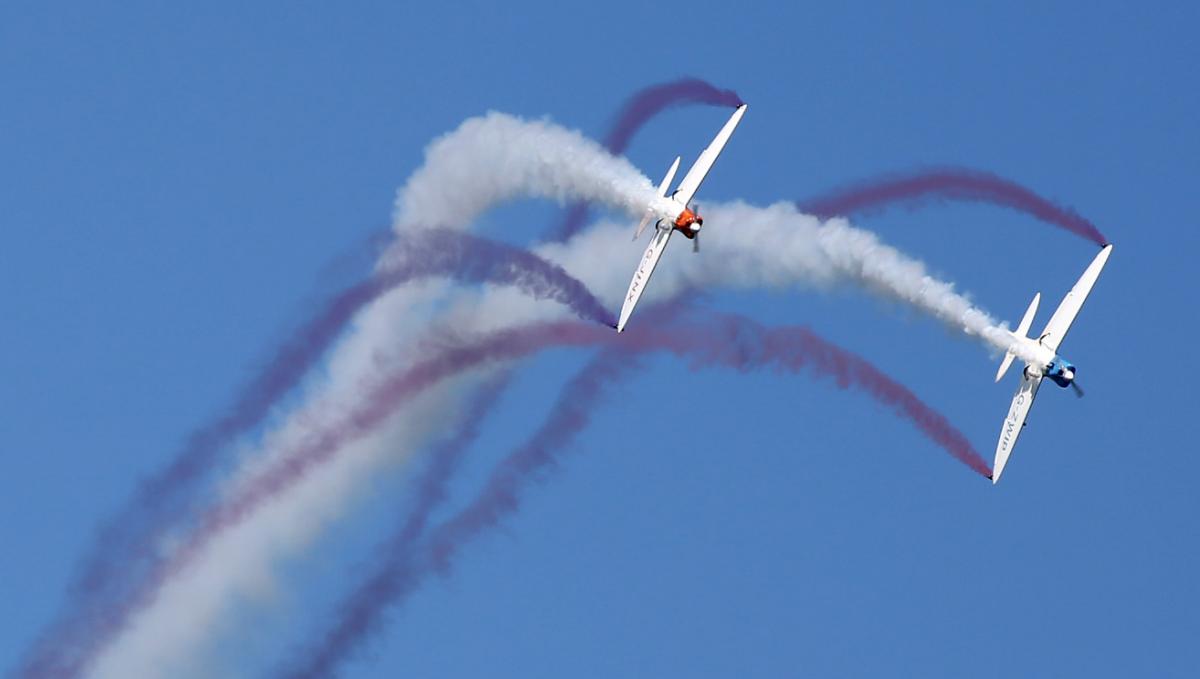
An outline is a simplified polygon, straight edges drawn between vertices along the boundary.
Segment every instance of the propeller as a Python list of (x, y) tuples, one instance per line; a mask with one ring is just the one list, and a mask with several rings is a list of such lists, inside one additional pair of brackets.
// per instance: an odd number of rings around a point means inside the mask
[(1074, 380), (1070, 383), (1078, 399), (1084, 397), (1084, 392), (1078, 384)]
[[(698, 229), (693, 235), (693, 254), (699, 253), (700, 249), (700, 244), (699, 240), (700, 232)], [(700, 209), (698, 203), (692, 203), (691, 207), (699, 222)]]

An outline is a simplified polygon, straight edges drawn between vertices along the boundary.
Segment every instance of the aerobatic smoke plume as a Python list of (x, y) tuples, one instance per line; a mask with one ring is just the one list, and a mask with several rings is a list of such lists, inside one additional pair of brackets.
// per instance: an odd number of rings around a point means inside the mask
[(426, 467), (415, 483), (414, 500), (399, 528), (380, 549), (374, 574), (364, 579), (347, 601), (342, 605), (337, 623), (322, 640), (322, 647), (300, 649), (296, 654), (308, 658), (297, 665), (296, 675), (316, 678), (330, 676), (334, 665), (380, 626), (382, 607), (395, 596), (392, 590), (392, 571), (401, 566), (399, 555), (408, 555), (417, 545), (433, 513), (447, 498), (449, 481), (461, 463), (467, 448), (478, 438), (482, 423), (508, 383), (507, 375), (503, 375), (485, 384), (470, 397), (463, 420), (466, 425), (457, 429), (454, 434), (425, 454)]
[[(468, 121), (430, 146), (425, 163), (400, 191), (396, 227), (406, 231), (423, 224), (461, 226), (494, 203), (520, 195), (596, 201), (642, 213), (647, 200), (654, 197), (649, 182), (624, 160), (612, 157), (591, 140), (545, 122), (525, 122), (511, 116), (495, 113)], [(91, 628), (112, 618), (106, 611), (111, 599), (129, 596), (128, 584), (143, 579), (160, 556), (159, 538), (164, 526), (161, 515), (184, 516), (191, 505), (179, 499), (189, 497), (201, 473), (211, 471), (213, 460), (225, 443), (260, 423), (271, 406), (295, 385), (314, 359), (313, 346), (327, 346), (355, 311), (395, 285), (381, 285), (378, 278), (346, 292), (326, 315), (315, 320), (300, 341), (286, 347), (231, 408), (230, 415), (197, 433), (170, 468), (148, 481), (118, 519), (109, 524), (93, 552), (101, 557), (88, 559), (78, 584), (71, 588), (65, 617), (52, 625), (28, 655), (23, 669), (29, 677), (63, 664), (63, 656), (76, 655), (76, 647), (94, 645)], [(119, 553), (131, 560), (118, 571), (107, 556)], [(418, 293), (408, 300), (408, 307), (418, 307), (432, 297)], [(594, 307), (587, 312), (598, 318), (608, 313)], [(378, 320), (364, 319), (367, 325), (387, 325)], [(393, 252), (381, 259), (386, 270)]]
[[(675, 268), (664, 268), (646, 297), (661, 299), (684, 289), (725, 285), (739, 287), (767, 284), (829, 283), (857, 284), (913, 306), (961, 329), (981, 335), (1000, 348), (1007, 348), (1010, 336), (950, 288), (926, 275), (920, 264), (903, 257), (868, 234), (851, 228), (840, 219), (822, 225), (785, 204), (760, 209), (748, 205), (718, 206), (709, 210), (710, 217), (721, 223), (738, 224), (736, 239), (729, 237), (733, 229), (714, 229), (715, 238), (705, 240), (716, 256), (675, 258)], [(265, 476), (253, 476), (243, 485), (244, 492), (233, 497), (219, 511), (207, 515), (186, 546), (172, 558), (174, 564), (162, 570), (148, 591), (157, 591), (168, 579), (184, 572), (217, 534), (239, 525), (266, 500), (305, 477), (312, 466), (323, 464), (340, 444), (360, 438), (383, 421), (401, 401), (375, 397), (376, 408), (366, 422), (347, 422), (323, 439), (310, 433), (305, 438), (318, 444), (296, 447), (277, 447), (274, 455), (288, 464), (284, 471)], [(610, 264), (629, 242), (602, 229), (582, 234), (567, 245), (545, 247), (567, 270), (577, 271), (594, 289), (608, 290), (609, 301), (624, 289), (627, 270), (615, 274), (619, 280), (596, 288), (593, 280), (605, 281), (618, 270)], [(525, 314), (544, 315), (526, 302), (470, 303), (476, 311), (456, 314), (464, 323), (517, 323)], [(688, 280), (686, 274), (696, 274), (694, 261), (715, 268), (704, 275)], [(131, 613), (145, 608), (155, 597), (137, 597)], [(756, 248), (752, 244), (767, 241), (753, 234), (771, 236), (772, 248)], [(521, 351), (510, 356), (502, 352), (493, 361), (507, 361), (525, 355)], [(490, 321), (484, 322), (478, 310), (491, 309)], [(819, 247), (803, 242), (812, 236)], [(445, 315), (455, 317), (453, 307)]]
[(43, 635), (23, 668), (25, 676), (55, 676), (73, 650), (90, 642), (86, 639), (109, 613), (113, 598), (135, 596), (128, 590), (132, 582), (149, 577), (163, 558), (160, 545), (168, 530), (179, 528), (192, 508), (192, 495), (221, 452), (233, 439), (261, 423), (272, 405), (293, 389), (325, 353), (353, 316), (369, 303), (406, 282), (436, 276), (452, 277), (460, 282), (511, 285), (535, 300), (554, 300), (571, 309), (581, 318), (612, 326), (612, 313), (564, 270), (520, 248), (446, 229), (428, 229), (409, 233), (393, 247), (388, 264), (366, 280), (344, 290), (287, 340), (261, 372), (244, 388), (227, 414), (190, 437), (186, 446), (166, 469), (142, 483), (132, 500), (102, 530), (70, 595), (74, 601), (64, 618)]
[[(568, 195), (621, 207), (633, 215), (640, 215), (648, 204), (659, 204), (648, 180), (623, 159), (617, 159), (580, 134), (543, 122), (533, 123), (495, 112), (480, 118), (473, 118), (429, 146), (426, 164), (416, 172), (400, 193), (397, 224), (425, 223), (447, 225), (463, 225), (492, 205), (518, 196), (563, 198)], [(832, 219), (820, 233), (823, 256), (838, 282), (858, 282), (985, 340), (991, 347), (1031, 360), (1036, 358), (993, 320), (946, 284), (927, 275), (921, 264), (880, 243), (874, 235)], [(756, 249), (743, 258), (747, 264), (789, 274), (795, 278), (811, 278), (810, 258), (784, 259), (801, 249), (775, 247), (782, 237), (798, 243), (791, 229), (810, 236), (818, 222), (780, 204), (760, 210), (738, 203), (725, 213), (709, 208), (709, 220), (738, 227), (714, 231), (732, 233)], [(596, 256), (604, 249), (593, 241), (587, 255), (611, 269), (610, 259)], [(765, 225), (769, 233), (749, 234), (743, 225), (750, 219)], [(452, 188), (462, 185), (472, 186), (466, 197)], [(594, 290), (622, 289), (592, 286)], [(757, 247), (762, 243), (773, 243), (770, 248)]]
[[(418, 483), (417, 498), (407, 518), (381, 551), (372, 570), (341, 602), (328, 629), (313, 643), (297, 649), (290, 663), (279, 675), (288, 679), (313, 679), (334, 676), (339, 666), (369, 639), (380, 631), (384, 614), (388, 608), (399, 603), (417, 585), (415, 568), (420, 562), (429, 567), (431, 560), (415, 558), (418, 550), (426, 546), (418, 543), (432, 513), (444, 499), (448, 480), (462, 448), (457, 445), (442, 452), (450, 454), (448, 460), (431, 459), (429, 467)], [(527, 450), (538, 442), (557, 442), (564, 448), (571, 437), (587, 426), (591, 412), (603, 394), (603, 387), (627, 376), (638, 366), (638, 355), (613, 347), (603, 351), (569, 382), (555, 402), (556, 406), (534, 436), (520, 450)], [(474, 401), (475, 405), (494, 398), (494, 392)], [(511, 455), (501, 465), (512, 465)], [(455, 443), (462, 443), (461, 437), (455, 437)]]
[(446, 571), (462, 546), (518, 509), (522, 490), (529, 480), (553, 464), (570, 442), (586, 426), (606, 386), (623, 377), (636, 366), (630, 357), (646, 352), (665, 351), (688, 360), (694, 368), (718, 365), (741, 371), (769, 367), (781, 372), (797, 372), (808, 369), (817, 376), (832, 379), (839, 387), (860, 389), (910, 421), (955, 457), (985, 477), (991, 471), (962, 434), (910, 392), (859, 357), (836, 347), (803, 327), (766, 328), (739, 316), (714, 315), (711, 319), (654, 327), (633, 337), (608, 336), (608, 348), (567, 384), (546, 421), (529, 440), (506, 457), (494, 470), (481, 494), (467, 507), (439, 527), (419, 546), (411, 526), (426, 524), (432, 505), (418, 505), (403, 529), (391, 540), (373, 572), (343, 602), (336, 614), (336, 623), (320, 640), (300, 651), (300, 656), (284, 675), (290, 679), (314, 679), (331, 675), (376, 628), (388, 607), (401, 603), (432, 570)]
[[(602, 200), (638, 216), (647, 204), (657, 204), (648, 180), (624, 160), (619, 161), (579, 134), (545, 122), (531, 123), (498, 113), (470, 120), (429, 147), (426, 164), (416, 172), (399, 195), (398, 226), (425, 219), (426, 223), (462, 224), (497, 202), (519, 196), (564, 197), (568, 192), (584, 200)], [(952, 326), (980, 338), (997, 351), (1010, 351), (1026, 361), (1037, 358), (987, 314), (973, 306), (949, 284), (930, 277), (921, 264), (880, 243), (875, 236), (834, 219), (819, 232), (824, 263), (833, 265), (814, 275), (838, 282), (855, 282), (928, 313)], [(812, 257), (788, 259), (802, 249), (797, 241), (812, 235), (817, 222), (779, 205), (760, 210), (739, 204), (725, 214), (709, 208), (709, 218), (738, 228), (716, 229), (717, 233), (734, 231), (747, 244), (773, 243), (771, 248), (760, 248), (743, 257), (743, 264), (786, 274), (796, 279), (813, 278)], [(608, 258), (596, 257), (604, 248), (593, 240), (587, 251), (592, 260), (612, 269)], [(766, 225), (766, 233), (748, 234), (743, 226), (750, 219)], [(469, 201), (448, 187), (471, 185)], [(793, 248), (775, 247), (780, 238), (789, 238)], [(621, 287), (592, 285), (592, 289), (609, 290)], [(598, 185), (606, 191), (590, 190)], [(728, 262), (721, 257), (722, 269)]]
[[(417, 535), (410, 531), (401, 531), (403, 548), (387, 550), (391, 556), (341, 605), (338, 622), (305, 659), (297, 664), (298, 670), (289, 676), (316, 677), (329, 675), (337, 665), (376, 625), (390, 598), (404, 594), (398, 588), (411, 578), (410, 548)], [(943, 197), (986, 201), (995, 200), (1018, 209), (1024, 209), (1039, 218), (1048, 213), (1050, 222), (1068, 226), (1073, 223), (1069, 211), (1046, 209), (1047, 202), (1034, 196), (1034, 200), (1005, 200), (1006, 190), (963, 192), (944, 188), (955, 184), (955, 176), (940, 182), (942, 173), (932, 174), (926, 183), (916, 178), (892, 191), (874, 191), (870, 185), (863, 187), (860, 196), (826, 196), (802, 204), (802, 208), (824, 217), (832, 217), (843, 213), (833, 207), (841, 197), (840, 209), (848, 213), (854, 210), (913, 198), (910, 192), (922, 194), (934, 192)], [(691, 94), (683, 81), (645, 90), (634, 96), (625, 108), (618, 124), (606, 139), (606, 148), (615, 153), (622, 152), (634, 132), (651, 115), (661, 109), (672, 94), (684, 100)], [(602, 379), (615, 380), (622, 374), (622, 369), (633, 365), (631, 357), (610, 349), (601, 354), (574, 379), (559, 399), (560, 403), (573, 404), (580, 419), (585, 419), (599, 390), (592, 387)], [(581, 228), (588, 212), (585, 202), (570, 205), (562, 224), (551, 234), (554, 240), (567, 240)], [(713, 100), (702, 102), (737, 106), (741, 99), (734, 97), (731, 101)], [(716, 88), (702, 82), (698, 92), (716, 92)], [(557, 411), (544, 426), (553, 430)], [(966, 171), (959, 171), (958, 175), (971, 179), (977, 178)], [(997, 185), (1006, 186), (1005, 180), (994, 178)], [(668, 105), (682, 101), (667, 101)], [(960, 180), (958, 184), (972, 185)], [(1018, 187), (1025, 194), (1032, 193)]]
[(398, 195), (395, 219), (397, 230), (416, 225), (462, 228), (492, 206), (517, 198), (545, 198), (559, 201), (582, 200), (602, 204), (638, 216), (660, 200), (649, 179), (625, 159), (611, 155), (597, 143), (579, 133), (542, 121), (527, 121), (505, 114), (495, 112), (469, 119), (453, 131), (434, 141), (427, 150), (425, 163), (410, 178)]
[[(197, 527), (168, 559), (160, 564), (135, 595), (123, 601), (95, 631), (101, 648), (124, 630), (133, 618), (156, 602), (164, 585), (189, 570), (218, 535), (239, 525), (274, 497), (294, 486), (316, 468), (326, 463), (347, 445), (369, 434), (401, 406), (432, 385), (480, 365), (512, 360), (549, 346), (587, 346), (615, 334), (611, 329), (577, 322), (559, 322), (528, 325), (488, 336), (485, 341), (455, 344), (410, 368), (387, 376), (368, 388), (356, 407), (321, 430), (310, 432), (294, 449), (287, 452), (243, 483), (235, 495), (204, 514)], [(70, 658), (64, 676), (71, 676), (92, 662), (91, 654)], [(115, 670), (106, 667), (101, 676), (115, 674)]]
[(634, 134), (652, 118), (668, 108), (688, 103), (695, 103), (736, 108), (745, 103), (737, 93), (729, 89), (722, 89), (698, 78), (684, 78), (646, 88), (640, 91), (626, 102), (604, 143), (609, 150), (615, 153), (623, 152), (628, 146)]
[[(930, 276), (922, 263), (881, 242), (875, 234), (852, 226), (842, 217), (823, 221), (801, 212), (788, 202), (760, 208), (743, 203), (708, 204), (705, 214), (710, 225), (703, 233), (705, 256), (681, 255), (664, 262), (655, 272), (653, 285), (647, 287), (646, 298), (661, 299), (687, 290), (780, 288), (799, 284), (809, 289), (850, 285), (903, 304), (940, 321), (955, 330), (980, 338), (987, 346), (1000, 351), (1012, 351), (1022, 359), (1037, 360), (1035, 356), (985, 312), (955, 291), (953, 285)], [(621, 245), (621, 235), (629, 232), (626, 224), (611, 223), (598, 226), (562, 245), (545, 244), (537, 250), (581, 278), (591, 290), (624, 291), (630, 272), (609, 265), (615, 257), (595, 255)]]
[(825, 218), (851, 214), (899, 202), (926, 198), (984, 202), (1016, 209), (1103, 246), (1107, 244), (1107, 239), (1094, 224), (1069, 208), (1061, 207), (1012, 181), (983, 171), (960, 168), (939, 168), (889, 176), (866, 181), (820, 196), (797, 202), (803, 211)]
[[(463, 395), (489, 373), (480, 366), (502, 366), (547, 346), (611, 346), (618, 336), (597, 324), (538, 320), (563, 313), (561, 308), (538, 306), (515, 292), (491, 288), (445, 297), (446, 286), (396, 287), (410, 278), (381, 285), (379, 275), (404, 262), (431, 275), (511, 285), (523, 295), (566, 303), (579, 317), (607, 324), (628, 281), (629, 271), (613, 262), (637, 259), (628, 241), (628, 225), (602, 227), (579, 234), (568, 243), (545, 246), (540, 252), (576, 276), (601, 293), (601, 304), (581, 285), (575, 288), (547, 273), (529, 274), (530, 261), (503, 266), (459, 263), (452, 272), (423, 260), (419, 238), (452, 238), (449, 231), (419, 232), (427, 224), (461, 229), (497, 203), (521, 197), (595, 201), (638, 217), (655, 197), (650, 181), (623, 159), (613, 158), (596, 143), (547, 122), (528, 122), (493, 112), (470, 120), (429, 146), (425, 163), (399, 192), (394, 227), (403, 237), (382, 257), (374, 280), (345, 299), (343, 310), (318, 323), (328, 336), (296, 354), (289, 380), (294, 385), (354, 317), (358, 325), (329, 360), (327, 384), (265, 441), (260, 455), (248, 463), (224, 501), (200, 519), (199, 529), (154, 570), (154, 577), (116, 612), (106, 608), (86, 653), (71, 656), (65, 673), (24, 676), (74, 676), (102, 649), (97, 677), (146, 676), (138, 672), (195, 650), (222, 608), (213, 603), (234, 599), (250, 573), (269, 573), (274, 559), (300, 551), (327, 522), (338, 519), (356, 487), (398, 449), (403, 455), (428, 443), (460, 414)], [(1006, 332), (949, 286), (928, 276), (922, 266), (839, 219), (823, 222), (778, 205), (763, 208), (736, 204), (706, 209), (708, 220), (728, 226), (704, 231), (706, 257), (669, 256), (643, 304), (688, 290), (713, 287), (854, 285), (906, 303), (1002, 349), (1012, 342)], [(962, 452), (949, 425), (898, 385), (885, 389), (886, 378), (860, 359), (849, 361), (805, 331), (779, 334), (764, 331), (764, 340), (802, 345), (817, 353), (795, 365), (824, 366), (818, 374), (838, 375), (850, 365), (860, 386), (909, 417), (927, 434), (984, 475), (987, 464)], [(455, 331), (466, 337), (505, 338), (501, 345), (469, 351), (471, 340), (435, 346), (417, 343), (417, 332), (398, 337), (396, 328), (410, 326), (419, 331), (429, 324), (428, 315), (412, 316), (414, 308), (439, 313), (438, 331)], [(646, 313), (624, 339), (626, 350), (686, 352), (654, 331)], [(498, 513), (479, 509), (482, 522), (461, 521), (441, 531), (441, 552), (448, 555)], [(159, 610), (189, 609), (188, 629), (167, 629), (167, 616), (134, 616), (152, 605)], [(560, 328), (561, 335), (530, 337), (521, 333), (532, 328)], [(381, 394), (390, 378), (408, 374), (406, 386)], [(740, 239), (748, 222), (769, 239)], [(754, 243), (771, 242), (767, 252), (755, 251)], [(158, 591), (166, 584), (173, 586), (169, 598)], [(108, 643), (119, 638), (118, 652)]]
[[(763, 332), (746, 319), (726, 317), (716, 327), (690, 326), (668, 329), (649, 327), (636, 334), (617, 335), (609, 329), (573, 321), (538, 322), (491, 333), (478, 340), (452, 341), (427, 359), (382, 379), (367, 391), (359, 405), (323, 431), (313, 433), (298, 446), (244, 484), (236, 496), (207, 513), (196, 530), (119, 617), (126, 618), (153, 602), (163, 584), (187, 570), (217, 534), (241, 523), (259, 507), (329, 461), (348, 444), (370, 432), (399, 407), (438, 382), (483, 365), (505, 363), (551, 347), (618, 346), (628, 350), (666, 352), (695, 359), (696, 364), (721, 364), (744, 370), (758, 362), (794, 372), (807, 367), (819, 375), (835, 377), (840, 384), (858, 386), (912, 421), (921, 431), (961, 461), (984, 476), (990, 473), (986, 464), (956, 430), (912, 394), (857, 357), (840, 350), (802, 327)], [(454, 541), (460, 531), (472, 532), (493, 521), (494, 501), (480, 505), (451, 528), (444, 540)], [(744, 342), (746, 332), (758, 332), (757, 348)]]

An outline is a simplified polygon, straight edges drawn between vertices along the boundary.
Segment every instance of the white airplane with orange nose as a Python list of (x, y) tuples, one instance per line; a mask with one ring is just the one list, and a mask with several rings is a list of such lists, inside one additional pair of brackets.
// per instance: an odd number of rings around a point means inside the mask
[(676, 158), (658, 188), (658, 194), (667, 199), (648, 207), (647, 213), (635, 231), (634, 240), (638, 239), (650, 221), (656, 218), (655, 233), (634, 274), (627, 293), (616, 328), (618, 332), (622, 332), (642, 295), (649, 280), (673, 232), (678, 231), (693, 242), (694, 252), (699, 250), (699, 233), (704, 221), (689, 204), (745, 113), (747, 106), (743, 103), (735, 111), (708, 147), (703, 151), (675, 190), (667, 197), (667, 192), (680, 164), (680, 157)]

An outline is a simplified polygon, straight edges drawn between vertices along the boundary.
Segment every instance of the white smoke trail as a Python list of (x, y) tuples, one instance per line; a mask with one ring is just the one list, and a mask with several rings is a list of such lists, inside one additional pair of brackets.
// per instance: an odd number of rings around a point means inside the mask
[[(260, 600), (272, 588), (283, 563), (310, 548), (315, 540), (352, 508), (355, 499), (382, 470), (401, 462), (457, 418), (462, 397), (481, 375), (475, 372), (429, 390), (374, 434), (348, 445), (326, 465), (214, 540), (199, 560), (164, 587), (155, 600), (97, 660), (90, 675), (101, 678), (212, 675), (211, 661), (203, 654), (240, 602)], [(762, 208), (736, 203), (706, 209), (705, 252), (694, 258), (675, 245), (648, 290), (644, 305), (690, 287), (745, 287), (852, 284), (907, 304), (1006, 350), (1008, 334), (949, 286), (928, 276), (922, 265), (839, 219), (823, 223), (784, 204)], [(624, 160), (609, 157), (596, 143), (545, 122), (525, 122), (498, 113), (470, 120), (429, 147), (427, 161), (398, 194), (397, 231), (429, 224), (462, 227), (499, 202), (525, 196), (599, 201), (638, 216), (654, 194), (649, 182)], [(305, 438), (336, 413), (354, 403), (364, 384), (384, 370), (405, 364), (429, 317), (429, 306), (445, 288), (428, 282), (391, 293), (361, 313), (353, 330), (332, 355), (324, 381), (312, 389), (304, 404), (250, 456), (230, 486)], [(644, 243), (630, 244), (627, 224), (607, 224), (582, 233), (567, 244), (542, 246), (542, 254), (564, 265), (616, 309)], [(562, 309), (532, 301), (511, 290), (485, 287), (482, 291), (455, 291), (452, 305), (438, 304), (441, 322), (465, 331), (484, 331), (559, 315)]]
[(492, 206), (517, 198), (546, 198), (558, 201), (584, 200), (620, 209), (637, 216), (659, 199), (649, 179), (622, 157), (614, 157), (599, 144), (579, 133), (544, 121), (527, 121), (504, 113), (491, 112), (481, 117), (468, 119), (455, 130), (434, 141), (426, 150), (426, 160), (398, 193), (395, 220), (398, 231), (415, 226), (463, 228)]
[[(706, 226), (701, 233), (705, 250), (702, 256), (680, 255), (664, 257), (647, 292), (647, 296), (661, 298), (686, 289), (719, 288), (776, 288), (797, 285), (820, 288), (835, 285), (852, 285), (909, 306), (983, 342), (991, 349), (1011, 351), (1024, 360), (1038, 360), (1009, 331), (955, 290), (953, 285), (930, 276), (922, 263), (881, 242), (875, 233), (856, 228), (840, 217), (825, 221), (802, 213), (791, 203), (778, 203), (764, 208), (738, 202), (705, 205)], [(621, 258), (606, 251), (617, 245), (629, 250), (621, 235), (629, 230), (625, 223), (600, 224), (566, 244), (541, 246), (539, 253), (563, 266), (600, 294), (624, 294), (633, 264), (624, 268), (611, 265)]]

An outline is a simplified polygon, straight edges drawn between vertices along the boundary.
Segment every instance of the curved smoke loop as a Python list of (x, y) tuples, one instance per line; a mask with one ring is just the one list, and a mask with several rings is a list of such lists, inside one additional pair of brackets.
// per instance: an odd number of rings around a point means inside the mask
[[(593, 142), (544, 122), (530, 124), (499, 113), (472, 120), (431, 148), (427, 164), (401, 192), (399, 228), (419, 221), (461, 227), (495, 202), (525, 195), (598, 201), (634, 214), (640, 213), (653, 190), (648, 180), (619, 159), (606, 158)], [(722, 219), (743, 219), (775, 229), (818, 230), (824, 263), (812, 268), (788, 267), (777, 261), (755, 263), (749, 253), (729, 252), (757, 273), (752, 276), (727, 276), (726, 285), (850, 282), (913, 305), (1000, 348), (1007, 348), (1006, 333), (948, 286), (925, 275), (921, 265), (878, 243), (878, 239), (836, 220), (823, 224), (777, 205), (762, 209), (737, 204), (715, 208), (728, 214)], [(461, 164), (459, 153), (481, 152), (501, 170), (482, 184), (487, 189), (465, 196), (461, 188), (480, 177), (471, 170), (486, 168), (487, 163)], [(565, 262), (581, 257), (581, 247), (547, 246), (547, 254)], [(690, 276), (698, 276), (695, 265), (679, 267), (678, 284), (661, 286), (663, 295), (687, 285)], [(523, 153), (521, 149), (542, 144), (549, 145), (547, 153)], [(390, 313), (417, 304), (412, 299), (393, 307)], [(523, 315), (535, 318), (545, 313), (526, 309)], [(478, 301), (464, 300), (465, 307), (482, 308)], [(592, 231), (573, 242), (593, 241)], [(478, 323), (481, 328), (496, 324), (496, 318)], [(874, 257), (883, 260), (883, 265), (873, 265)]]

